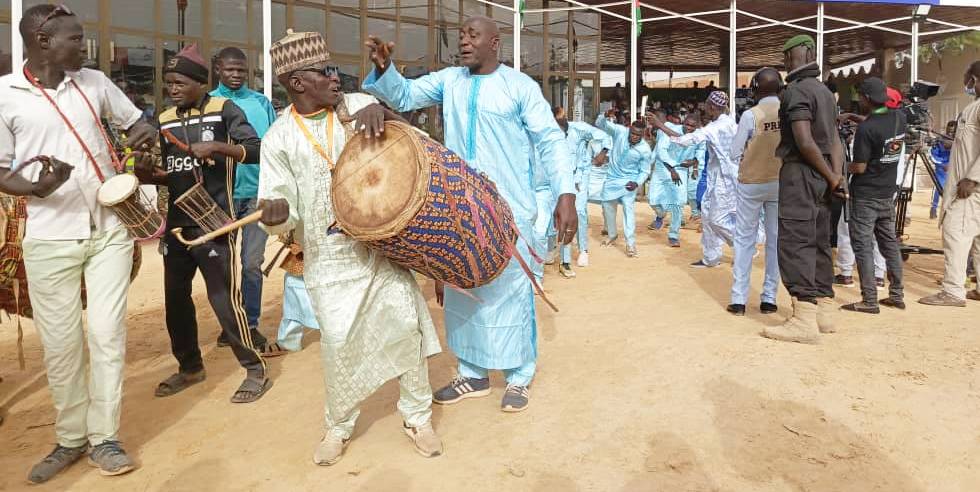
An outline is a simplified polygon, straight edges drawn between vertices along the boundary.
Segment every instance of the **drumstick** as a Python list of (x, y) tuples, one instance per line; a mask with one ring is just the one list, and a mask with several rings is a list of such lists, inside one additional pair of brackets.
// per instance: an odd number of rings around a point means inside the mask
[(240, 219), (230, 223), (211, 232), (189, 241), (183, 238), (182, 233), (182, 228), (174, 228), (171, 231), (178, 240), (189, 247), (197, 246), (228, 233), (229, 233), (260, 220), (262, 216), (263, 212), (259, 210)]
[[(166, 140), (186, 153), (192, 154), (190, 147), (188, 144), (180, 140), (168, 130), (164, 129), (159, 132)], [(209, 157), (204, 159), (206, 163), (211, 166), (215, 164), (214, 160)]]

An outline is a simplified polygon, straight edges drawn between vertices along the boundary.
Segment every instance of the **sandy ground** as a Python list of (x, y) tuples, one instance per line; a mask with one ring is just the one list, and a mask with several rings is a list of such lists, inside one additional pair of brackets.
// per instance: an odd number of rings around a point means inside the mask
[[(811, 346), (773, 342), (757, 336), (762, 326), (779, 323), (788, 312), (789, 298), (780, 292), (780, 315), (764, 316), (757, 312), (761, 257), (757, 262), (749, 315), (738, 319), (725, 312), (731, 280), (730, 266), (695, 271), (686, 265), (699, 258), (698, 234), (682, 231), (683, 249), (667, 248), (665, 231), (648, 232), (649, 208), (638, 203), (639, 259), (626, 259), (623, 248), (599, 248), (598, 206), (592, 209), (592, 264), (572, 280), (561, 279), (551, 266), (545, 286), (562, 311), (553, 314), (539, 307), (540, 359), (529, 411), (511, 416), (498, 411), (503, 384), (496, 374), (492, 397), (434, 409), (434, 422), (447, 447), (443, 458), (419, 458), (399, 429), (396, 385), (390, 383), (365, 403), (358, 429), (344, 459), (336, 467), (314, 467), (310, 454), (321, 436), (323, 395), (316, 333), (309, 332), (302, 352), (270, 361), (276, 384), (259, 403), (240, 407), (227, 401), (243, 376), (229, 350), (215, 348), (217, 329), (199, 280), (196, 291), (209, 379), (203, 384), (169, 399), (153, 398), (154, 385), (175, 369), (163, 321), (162, 262), (151, 245), (145, 246), (147, 259), (131, 293), (128, 348), (121, 438), (142, 468), (126, 476), (106, 479), (82, 462), (38, 490), (174, 491), (185, 490), (430, 490), (825, 491), (975, 491), (980, 489), (980, 381), (976, 364), (980, 358), (980, 302), (963, 309), (925, 307), (913, 301), (936, 290), (942, 257), (914, 256), (906, 265), (908, 312), (885, 311), (882, 315), (839, 314), (840, 331)], [(52, 449), (54, 413), (46, 386), (38, 338), (29, 323), (26, 327), (27, 370), (17, 369), (14, 322), (4, 320), (0, 334), (0, 407), (7, 420), (0, 427), (0, 490), (22, 490), (29, 466)], [(277, 271), (265, 287), (263, 331), (270, 335), (278, 323), (282, 278)], [(911, 243), (936, 246), (939, 234), (923, 208), (915, 207)], [(431, 384), (440, 386), (453, 376), (454, 357), (446, 352), (430, 360)], [(839, 302), (855, 301), (858, 289), (839, 289)], [(442, 332), (429, 281), (422, 285)]]

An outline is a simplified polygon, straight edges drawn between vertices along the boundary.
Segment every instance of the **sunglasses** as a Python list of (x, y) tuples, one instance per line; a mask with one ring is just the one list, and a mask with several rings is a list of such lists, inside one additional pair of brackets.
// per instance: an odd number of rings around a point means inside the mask
[(44, 18), (38, 26), (37, 29), (40, 30), (47, 23), (53, 19), (58, 17), (65, 16), (75, 16), (75, 13), (66, 6), (62, 4), (57, 6), (46, 16)]
[(307, 68), (295, 70), (295, 72), (309, 72), (318, 73), (323, 75), (327, 77), (339, 77), (340, 73), (339, 67), (335, 66), (329, 66), (329, 65), (322, 69), (312, 68)]

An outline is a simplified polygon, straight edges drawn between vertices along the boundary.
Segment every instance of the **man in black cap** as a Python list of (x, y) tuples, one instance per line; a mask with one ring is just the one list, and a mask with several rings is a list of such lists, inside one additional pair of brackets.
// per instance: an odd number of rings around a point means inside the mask
[(783, 161), (779, 177), (779, 205), (778, 258), (782, 280), (793, 299), (793, 314), (783, 325), (765, 328), (763, 336), (776, 340), (806, 343), (817, 343), (819, 332), (828, 333), (833, 331), (830, 312), (833, 307), (833, 270), (830, 237), (830, 196), (832, 192), (843, 195), (842, 181), (843, 149), (837, 131), (835, 97), (819, 79), (820, 69), (815, 60), (816, 49), (813, 39), (807, 35), (799, 35), (788, 40), (783, 47), (785, 67), (789, 72), (786, 79), (787, 85), (780, 98), (781, 141), (775, 152)]
[[(198, 238), (207, 232), (187, 210), (177, 204), (180, 198), (200, 184), (214, 207), (233, 218), (232, 202), (235, 165), (245, 162), (259, 162), (260, 140), (241, 109), (229, 99), (210, 96), (207, 91), (208, 69), (195, 44), (190, 45), (168, 61), (164, 69), (164, 80), (169, 96), (175, 105), (160, 114), (160, 147), (165, 169), (154, 168), (143, 158), (137, 164), (137, 174), (144, 183), (168, 186), (169, 200), (167, 228), (181, 227), (187, 239)], [(184, 245), (169, 231), (161, 240), (163, 244), (166, 321), (173, 353), (178, 362), (178, 371), (159, 383), (155, 392), (156, 397), (171, 396), (206, 379), (203, 360), (198, 340), (198, 327), (192, 293), (192, 283), (197, 271), (201, 271), (212, 309), (239, 362), (246, 371), (246, 378), (231, 398), (232, 403), (249, 403), (260, 399), (272, 385), (259, 351), (267, 343), (260, 333), (249, 330), (239, 280), (237, 232), (232, 232), (191, 248)], [(268, 223), (268, 214), (264, 204), (258, 205), (265, 213), (262, 220)]]
[(870, 77), (862, 82), (859, 88), (860, 104), (869, 115), (856, 129), (853, 148), (853, 161), (848, 168), (853, 177), (850, 184), (850, 211), (849, 231), (859, 273), (863, 301), (841, 307), (846, 310), (875, 314), (879, 313), (874, 258), (874, 244), (877, 240), (878, 248), (885, 259), (889, 280), (889, 297), (879, 302), (883, 305), (904, 309), (902, 278), (902, 260), (895, 232), (895, 196), (899, 163), (904, 152), (906, 117), (901, 111), (891, 110), (885, 105), (889, 99), (885, 83), (880, 78)]

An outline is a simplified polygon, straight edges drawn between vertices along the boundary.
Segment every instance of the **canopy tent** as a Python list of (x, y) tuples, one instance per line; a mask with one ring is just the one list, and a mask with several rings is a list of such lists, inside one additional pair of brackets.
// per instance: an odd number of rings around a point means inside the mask
[[(549, 12), (589, 11), (599, 14), (599, 41), (588, 45), (598, 60), (590, 71), (629, 70), (631, 113), (635, 115), (639, 89), (638, 74), (644, 71), (720, 71), (725, 75), (719, 83), (733, 90), (738, 70), (754, 70), (760, 66), (782, 66), (781, 44), (790, 36), (802, 32), (811, 33), (817, 40), (818, 60), (826, 69), (845, 65), (867, 58), (881, 49), (910, 49), (911, 81), (918, 79), (918, 48), (920, 44), (955, 33), (980, 29), (980, 0), (868, 0), (844, 2), (837, 0), (473, 0), (499, 9), (507, 17), (512, 14), (512, 25), (521, 25), (524, 17)], [(262, 0), (262, 35), (266, 52), (272, 44), (272, 0)], [(512, 50), (513, 66), (521, 69), (521, 30), (506, 29), (505, 47)], [(12, 29), (12, 67), (15, 71), (21, 68), (23, 51), (22, 40)], [(268, 96), (273, 87), (271, 57), (264, 55), (264, 86)], [(17, 25), (23, 10), (23, 0), (11, 0), (12, 25)], [(583, 54), (575, 53), (576, 60)]]

